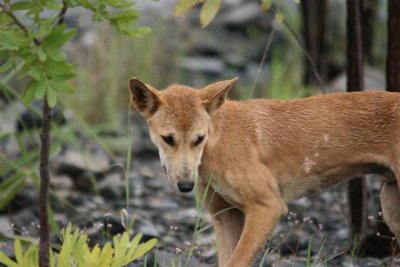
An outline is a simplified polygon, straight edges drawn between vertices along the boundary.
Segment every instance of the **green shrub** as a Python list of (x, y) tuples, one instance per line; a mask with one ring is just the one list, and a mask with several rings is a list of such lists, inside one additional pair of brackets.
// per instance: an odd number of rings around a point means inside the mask
[[(59, 252), (50, 251), (50, 266), (55, 267), (115, 267), (124, 266), (143, 257), (148, 252), (156, 245), (157, 239), (152, 239), (144, 243), (139, 244), (142, 234), (135, 235), (131, 241), (129, 235), (126, 231), (120, 236), (114, 236), (113, 243), (107, 242), (102, 248), (96, 244), (91, 250), (87, 243), (88, 238), (87, 234), (80, 234), (80, 230), (76, 229), (72, 233), (72, 227), (70, 223), (62, 235), (62, 245)], [(0, 251), (0, 263), (10, 267), (24, 267), (28, 266), (33, 267), (38, 267), (38, 244), (31, 244), (24, 252), (20, 240), (16, 239), (14, 243), (14, 251), (16, 262)]]

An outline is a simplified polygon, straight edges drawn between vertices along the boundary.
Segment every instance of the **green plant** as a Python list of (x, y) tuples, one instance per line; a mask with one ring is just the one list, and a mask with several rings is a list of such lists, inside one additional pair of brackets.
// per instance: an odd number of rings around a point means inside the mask
[[(117, 267), (124, 266), (143, 257), (147, 253), (156, 245), (157, 239), (152, 239), (144, 243), (139, 243), (142, 235), (138, 234), (130, 240), (128, 232), (124, 232), (120, 237), (114, 235), (113, 244), (107, 242), (102, 248), (96, 244), (91, 250), (87, 244), (88, 236), (85, 234), (81, 234), (79, 229), (72, 230), (71, 224), (69, 224), (62, 235), (62, 244), (59, 252), (50, 251), (50, 266), (67, 267)], [(24, 252), (20, 240), (16, 239), (14, 243), (14, 251), (16, 262), (0, 251), (0, 263), (4, 264), (10, 267), (25, 267), (27, 266), (34, 267), (38, 266), (38, 244), (31, 244)]]
[[(64, 23), (64, 18), (68, 8), (82, 7), (93, 12), (93, 20), (107, 22), (116, 28), (120, 33), (130, 36), (141, 36), (150, 30), (146, 28), (138, 28), (132, 24), (138, 19), (138, 12), (132, 9), (134, 2), (122, 0), (106, 0), (98, 1), (76, 0), (19, 1), (15, 2), (5, 0), (0, 2), (0, 37), (2, 41), (0, 45), (0, 58), (5, 58), (0, 67), (0, 72), (14, 72), (13, 67), (21, 64), (20, 78), (29, 79), (29, 83), (25, 90), (23, 99), (25, 104), (29, 105), (34, 99), (43, 99), (42, 120), (40, 139), (41, 144), (39, 169), (40, 173), (39, 206), (40, 223), (39, 256), (39, 266), (49, 266), (49, 233), (48, 210), (48, 187), (50, 178), (48, 166), (50, 146), (51, 110), (57, 103), (57, 94), (64, 93), (71, 93), (75, 90), (67, 83), (75, 74), (75, 66), (67, 61), (65, 54), (62, 49), (63, 45), (72, 39), (76, 33), (76, 29), (68, 29)], [(17, 15), (17, 11), (24, 14), (23, 18)]]

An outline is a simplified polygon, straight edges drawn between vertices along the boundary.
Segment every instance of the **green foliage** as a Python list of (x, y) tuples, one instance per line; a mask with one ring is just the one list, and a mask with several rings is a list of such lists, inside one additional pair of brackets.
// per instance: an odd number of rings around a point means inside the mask
[(179, 0), (177, 4), (176, 3), (175, 15), (179, 15), (185, 12), (197, 4), (203, 2), (200, 14), (200, 20), (202, 27), (205, 27), (209, 25), (209, 24), (213, 19), (219, 10), (222, 0), (202, 0), (204, 1), (198, 0)]
[[(200, 3), (202, 3), (200, 14), (200, 22), (203, 28), (207, 27), (211, 22), (219, 11), (222, 1), (223, 0), (178, 0), (175, 9), (175, 15), (179, 16), (181, 14), (187, 11), (194, 6)], [(261, 0), (261, 8), (268, 11), (272, 6), (272, 0)], [(282, 23), (283, 17), (281, 13), (280, 14), (281, 16), (276, 18), (280, 18)], [(300, 0), (294, 0), (295, 3), (299, 4)]]
[[(50, 266), (55, 267), (115, 267), (124, 266), (136, 260), (141, 258), (153, 248), (157, 244), (157, 239), (152, 239), (144, 243), (139, 243), (142, 235), (138, 234), (130, 241), (128, 232), (124, 232), (121, 237), (114, 236), (113, 241), (113, 245), (108, 241), (102, 248), (97, 245), (90, 249), (87, 244), (87, 235), (80, 233), (79, 229), (72, 230), (71, 224), (69, 224), (64, 232), (62, 236), (62, 245), (59, 252), (55, 252), (51, 251), (50, 258)], [(20, 240), (16, 239), (14, 243), (14, 251), (16, 262), (0, 251), (0, 263), (4, 264), (11, 267), (25, 267), (27, 266), (34, 267), (38, 266), (38, 248), (37, 244), (31, 244), (24, 252)]]
[[(50, 107), (56, 105), (59, 93), (70, 93), (75, 92), (68, 82), (75, 74), (75, 65), (68, 62), (62, 47), (76, 35), (76, 29), (69, 29), (61, 22), (67, 9), (81, 7), (92, 11), (94, 20), (107, 22), (113, 26), (122, 34), (133, 37), (140, 37), (149, 32), (148, 28), (134, 26), (134, 22), (138, 19), (138, 12), (132, 8), (135, 2), (123, 0), (104, 0), (100, 1), (76, 0), (19, 1), (11, 3), (7, 0), (0, 3), (0, 46), (0, 58), (6, 59), (0, 64), (0, 73), (5, 73), (12, 71), (13, 67), (22, 61), (23, 65), (18, 78), (29, 78), (29, 83), (25, 90), (23, 98), (24, 103), (28, 105), (35, 99), (42, 99), (46, 96)], [(24, 18), (17, 16), (16, 11), (20, 14), (24, 14)], [(24, 25), (25, 20), (29, 22)]]

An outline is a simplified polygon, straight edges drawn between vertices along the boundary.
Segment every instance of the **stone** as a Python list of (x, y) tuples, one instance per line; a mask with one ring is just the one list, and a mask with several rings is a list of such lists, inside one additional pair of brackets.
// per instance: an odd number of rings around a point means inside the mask
[[(142, 221), (138, 227), (136, 231), (143, 234), (142, 241), (143, 242), (153, 238), (158, 238), (160, 237), (160, 233), (152, 223), (148, 221)], [(137, 221), (136, 223), (138, 223)]]
[(66, 175), (51, 175), (50, 183), (53, 188), (57, 191), (62, 191), (71, 190), (73, 186), (73, 183), (70, 177)]
[(13, 226), (14, 231), (22, 235), (37, 236), (38, 236), (39, 229), (38, 226), (39, 222), (38, 211), (33, 208), (28, 206), (24, 209), (16, 213), (12, 216), (11, 222)]
[(97, 188), (101, 196), (105, 198), (106, 199), (118, 199), (122, 198), (125, 194), (125, 185), (124, 181), (123, 181), (120, 173), (113, 173), (108, 175), (103, 179), (103, 180), (98, 183)]
[(11, 236), (13, 233), (10, 223), (9, 218), (6, 216), (0, 216), (0, 233), (6, 236)]
[(181, 60), (179, 64), (181, 67), (187, 70), (194, 72), (198, 72), (214, 74), (220, 74), (223, 72), (224, 68), (224, 64), (219, 58), (215, 57), (189, 56), (191, 57), (186, 57)]
[(37, 203), (37, 197), (36, 193), (32, 188), (26, 187), (25, 187), (18, 193), (15, 196), (11, 201), (4, 209), (5, 211), (8, 210), (14, 212), (20, 211)]
[[(41, 126), (41, 120), (42, 122), (41, 116), (40, 116), (29, 109), (25, 109), (17, 120), (16, 127), (17, 132), (21, 132), (28, 131), (36, 129), (39, 129)], [(66, 123), (66, 120), (63, 114), (61, 109), (57, 106), (53, 108), (52, 109), (52, 123), (59, 125), (62, 125)], [(40, 109), (41, 109), (41, 101), (35, 101), (33, 105)]]
[(82, 175), (82, 173), (86, 172), (98, 174), (107, 172), (110, 168), (110, 164), (109, 159), (104, 156), (100, 154), (92, 155), (85, 155), (79, 151), (71, 150), (67, 150), (64, 154), (57, 156), (52, 162), (52, 166), (55, 170), (57, 174), (65, 174), (71, 176), (73, 179), (78, 176)]
[(182, 251), (178, 248), (176, 248), (176, 253), (172, 253), (167, 251), (155, 250), (151, 252), (148, 261), (148, 266), (168, 267), (172, 266), (181, 267), (187, 266), (188, 267), (195, 267), (197, 266), (208, 267), (215, 266), (213, 265), (212, 265), (201, 263), (194, 257), (193, 256), (188, 259), (186, 255), (183, 254), (179, 255)]
[(252, 22), (256, 22), (258, 24), (264, 18), (265, 14), (260, 7), (260, 4), (256, 2), (246, 2), (245, 4), (241, 3), (232, 7), (231, 9), (224, 14), (222, 16), (219, 20), (219, 24), (230, 25), (241, 25), (252, 24)]

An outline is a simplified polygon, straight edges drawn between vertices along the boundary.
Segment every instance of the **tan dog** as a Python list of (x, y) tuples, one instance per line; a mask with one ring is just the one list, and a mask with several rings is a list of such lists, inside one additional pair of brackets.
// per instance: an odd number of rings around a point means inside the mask
[(132, 104), (146, 119), (152, 140), (159, 150), (161, 161), (171, 185), (182, 192), (192, 191), (195, 181), (203, 191), (210, 180), (211, 187), (207, 194), (205, 206), (213, 215), (213, 222), (216, 235), (219, 266), (239, 267), (250, 266), (257, 253), (266, 242), (281, 216), (287, 212), (287, 202), (322, 190), (330, 186), (359, 175), (374, 173), (385, 176), (381, 197), (384, 218), (398, 241), (400, 237), (400, 194), (395, 177), (400, 180), (400, 94), (383, 92), (340, 93), (311, 97), (299, 100), (263, 100), (233, 101), (225, 99), (227, 93), (237, 79), (218, 82), (199, 90), (175, 84), (160, 92), (134, 78), (129, 83)]

